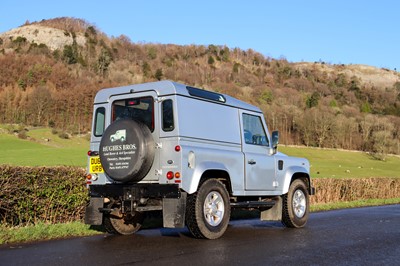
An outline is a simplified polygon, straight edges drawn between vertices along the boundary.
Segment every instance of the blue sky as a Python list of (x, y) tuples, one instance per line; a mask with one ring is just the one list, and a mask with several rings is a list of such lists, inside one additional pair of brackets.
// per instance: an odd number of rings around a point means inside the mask
[(0, 33), (18, 27), (28, 20), (33, 21), (65, 16), (85, 19), (110, 36), (127, 35), (133, 42), (170, 43), (177, 44), (226, 45), (231, 48), (252, 49), (270, 57), (277, 58), (285, 57), (288, 61), (295, 62), (305, 61), (309, 62), (320, 61), (335, 64), (363, 64), (400, 70), (400, 1), (392, 0), (338, 0), (332, 1), (316, 0), (256, 1), (216, 0), (187, 1), (175, 0), (160, 1), (154, 0), (120, 0), (110, 1), (74, 0), (62, 1), (2, 0), (0, 6), (1, 14), (0, 21)]

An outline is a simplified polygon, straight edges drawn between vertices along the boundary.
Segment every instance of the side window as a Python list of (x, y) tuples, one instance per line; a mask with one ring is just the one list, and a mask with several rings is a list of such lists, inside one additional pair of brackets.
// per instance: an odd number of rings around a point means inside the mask
[(103, 136), (102, 135), (104, 131), (105, 121), (105, 108), (103, 107), (99, 107), (101, 108), (97, 108), (95, 114), (94, 135), (97, 137)]
[(261, 117), (247, 114), (243, 114), (243, 124), (245, 143), (248, 144), (264, 146), (269, 146), (269, 142), (264, 129), (262, 122)]
[(173, 107), (173, 101), (169, 99), (162, 102), (162, 127), (163, 131), (167, 131), (166, 132), (174, 130), (174, 126)]

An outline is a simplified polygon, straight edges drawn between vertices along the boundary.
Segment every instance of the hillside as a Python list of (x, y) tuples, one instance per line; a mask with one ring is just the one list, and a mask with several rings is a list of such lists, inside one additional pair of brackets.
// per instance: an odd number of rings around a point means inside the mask
[[(68, 33), (60, 29), (53, 28), (39, 25), (27, 25), (9, 31), (0, 35), (4, 42), (9, 42), (9, 44), (16, 41), (18, 37), (25, 38), (27, 43), (31, 43), (44, 44), (52, 51), (59, 49), (63, 49), (65, 45), (73, 45), (74, 38)], [(86, 46), (86, 38), (80, 33), (78, 33), (75, 40), (79, 46)], [(13, 48), (9, 48), (4, 52), (12, 52)]]
[(72, 133), (87, 132), (90, 128), (93, 97), (99, 89), (164, 79), (168, 79), (228, 94), (259, 106), (265, 113), (271, 130), (280, 129), (282, 143), (289, 144), (362, 150), (371, 152), (383, 160), (385, 153), (400, 153), (400, 77), (399, 72), (360, 65), (333, 65), (322, 62), (308, 63), (291, 63), (284, 59), (268, 58), (253, 50), (244, 50), (211, 44), (207, 46), (140, 43), (132, 43), (127, 36), (110, 37), (83, 19), (58, 18), (32, 23), (0, 34), (0, 123), (13, 123), (49, 126)]
[(310, 63), (304, 62), (302, 63), (297, 63), (295, 64), (297, 68), (303, 70), (312, 68), (315, 64), (322, 73), (326, 73), (328, 75), (334, 76), (338, 74), (343, 74), (349, 77), (355, 77), (360, 80), (361, 84), (369, 84), (376, 87), (378, 89), (384, 89), (392, 87), (395, 83), (400, 81), (400, 73), (386, 69), (378, 68), (366, 65), (332, 65), (320, 63)]

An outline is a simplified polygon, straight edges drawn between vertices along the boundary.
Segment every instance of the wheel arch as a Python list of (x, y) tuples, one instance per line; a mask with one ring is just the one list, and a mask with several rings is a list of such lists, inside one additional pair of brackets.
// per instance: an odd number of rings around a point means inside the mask
[(213, 178), (218, 180), (222, 182), (225, 186), (229, 194), (232, 194), (232, 188), (231, 184), (230, 177), (227, 171), (223, 170), (215, 169), (211, 169), (204, 172), (200, 180), (199, 185), (200, 186), (202, 182), (206, 181), (205, 180)]
[(208, 179), (214, 178), (219, 180), (225, 185), (228, 192), (230, 195), (232, 192), (232, 187), (230, 179), (229, 171), (225, 165), (221, 163), (215, 162), (201, 162), (196, 168), (192, 176), (190, 184), (187, 190), (188, 193), (191, 194), (196, 192), (201, 184), (203, 182)]
[(309, 194), (312, 195), (313, 193), (311, 183), (311, 179), (309, 174), (304, 167), (292, 167), (286, 172), (284, 182), (282, 194), (284, 194), (288, 193), (290, 185), (294, 180), (299, 179), (303, 180), (303, 181), (306, 185), (308, 189)]

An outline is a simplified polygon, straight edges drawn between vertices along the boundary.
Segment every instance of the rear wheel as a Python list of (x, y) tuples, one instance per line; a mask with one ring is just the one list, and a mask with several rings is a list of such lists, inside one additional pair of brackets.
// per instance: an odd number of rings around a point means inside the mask
[(103, 223), (104, 227), (108, 233), (124, 235), (130, 235), (136, 233), (140, 229), (143, 222), (143, 213), (139, 212), (135, 212), (132, 214), (122, 214), (120, 208), (116, 208), (110, 213), (104, 215)]
[(229, 223), (230, 215), (230, 210), (229, 195), (223, 183), (215, 179), (209, 179), (202, 183), (197, 193), (188, 196), (187, 206), (186, 223), (193, 236), (197, 238), (216, 239), (222, 236), (226, 230)]
[(309, 195), (307, 187), (303, 180), (299, 179), (295, 179), (290, 185), (288, 193), (282, 196), (283, 201), (282, 218), (282, 222), (285, 226), (293, 228), (299, 228), (304, 226), (307, 222), (309, 214)]

